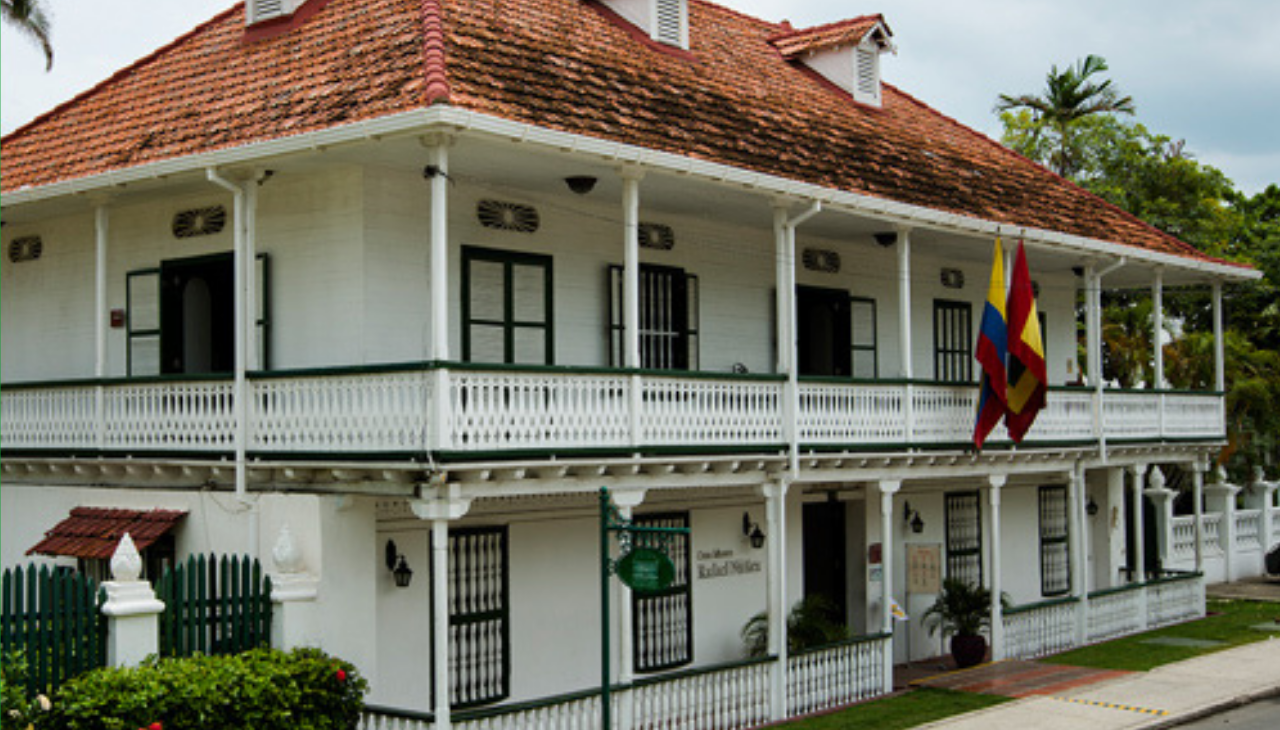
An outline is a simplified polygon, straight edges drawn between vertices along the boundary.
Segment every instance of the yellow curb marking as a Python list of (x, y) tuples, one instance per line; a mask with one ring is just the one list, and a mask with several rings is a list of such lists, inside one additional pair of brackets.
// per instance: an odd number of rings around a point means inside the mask
[(1158, 716), (1168, 716), (1168, 711), (1097, 701), (1052, 696), (1048, 699), (1103, 708), (1134, 712), (1142, 714)]

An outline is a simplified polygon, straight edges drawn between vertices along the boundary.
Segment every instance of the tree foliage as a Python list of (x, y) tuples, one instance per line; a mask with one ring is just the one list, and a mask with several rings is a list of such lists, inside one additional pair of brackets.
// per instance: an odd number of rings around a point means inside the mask
[(16, 30), (29, 37), (41, 46), (46, 59), (46, 70), (51, 69), (53, 62), (53, 48), (51, 42), (51, 24), (43, 3), (39, 0), (0, 0), (0, 18)]
[[(1227, 423), (1230, 444), (1223, 457), (1238, 455), (1232, 466), (1239, 474), (1262, 462), (1279, 460), (1280, 426), (1280, 186), (1273, 185), (1253, 196), (1243, 194), (1222, 172), (1195, 159), (1184, 142), (1152, 131), (1139, 122), (1119, 119), (1114, 112), (1133, 113), (1132, 99), (1120, 96), (1110, 81), (1093, 80), (1107, 65), (1091, 55), (1065, 72), (1052, 67), (1043, 97), (1001, 95), (995, 107), (1004, 125), (1003, 142), (1026, 156), (1051, 167), (1092, 192), (1163, 231), (1211, 255), (1253, 266), (1264, 274), (1262, 280), (1225, 286), (1226, 332), (1224, 338)], [(1167, 328), (1161, 336), (1167, 384), (1181, 389), (1212, 389), (1216, 381), (1211, 295), (1206, 287), (1166, 293), (1164, 304)], [(1112, 292), (1105, 294), (1103, 318), (1103, 379), (1125, 387), (1156, 387), (1151, 301), (1149, 291)], [(1060, 113), (1053, 110), (1071, 107), (1089, 91), (1098, 97), (1097, 103), (1078, 105), (1089, 113)]]

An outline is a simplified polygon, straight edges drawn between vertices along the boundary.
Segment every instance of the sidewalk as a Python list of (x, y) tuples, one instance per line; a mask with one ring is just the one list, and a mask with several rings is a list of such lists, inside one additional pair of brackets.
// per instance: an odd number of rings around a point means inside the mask
[(1280, 694), (1280, 641), (1274, 638), (1160, 667), (1149, 672), (1131, 673), (1049, 696), (1036, 696), (922, 726), (937, 730), (1080, 730), (1116, 730), (1132, 728), (1167, 728), (1244, 703)]

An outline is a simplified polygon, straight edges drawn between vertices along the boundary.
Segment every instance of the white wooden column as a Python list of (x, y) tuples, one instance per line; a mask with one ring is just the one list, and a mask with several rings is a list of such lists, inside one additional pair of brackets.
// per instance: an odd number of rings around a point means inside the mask
[(434, 709), (434, 730), (448, 730), (452, 727), (450, 700), (451, 673), (449, 667), (450, 641), (449, 630), (450, 608), (449, 577), (449, 522), (462, 518), (470, 509), (471, 499), (462, 497), (458, 484), (443, 484), (432, 488), (424, 485), (423, 498), (410, 501), (410, 507), (417, 517), (431, 522), (431, 544), (432, 614), (431, 618)]
[[(1145, 565), (1145, 520), (1144, 511), (1145, 475), (1148, 467), (1144, 464), (1131, 466), (1132, 486), (1134, 513), (1132, 523), (1134, 531), (1134, 554), (1132, 558), (1138, 583), (1147, 583)], [(1139, 592), (1139, 619), (1141, 628), (1145, 630), (1148, 625), (1148, 596), (1145, 588)]]
[(1163, 300), (1163, 268), (1156, 268), (1152, 289), (1152, 329), (1153, 327), (1152, 338), (1154, 359), (1153, 364), (1153, 375), (1154, 387), (1158, 389), (1164, 389), (1166, 385), (1163, 350), (1162, 346), (1164, 325)]
[(1088, 537), (1085, 533), (1084, 505), (1086, 500), (1085, 493), (1085, 470), (1082, 464), (1077, 466), (1069, 473), (1068, 492), (1068, 530), (1072, 568), (1071, 573), (1072, 593), (1077, 601), (1076, 626), (1076, 645), (1081, 646), (1087, 642), (1088, 610), (1088, 592), (1086, 572), (1086, 546)]
[(796, 228), (822, 210), (821, 203), (815, 202), (805, 211), (789, 219), (784, 202), (775, 204), (775, 245), (778, 252), (776, 277), (780, 284), (779, 301), (785, 301), (786, 310), (779, 324), (779, 331), (786, 337), (779, 342), (780, 354), (784, 349), (787, 380), (784, 387), (783, 430), (789, 446), (789, 467), (793, 478), (799, 475), (798, 417), (799, 412), (797, 317), (795, 301), (796, 279), (795, 274)]
[(990, 558), (990, 571), (989, 586), (991, 593), (991, 628), (992, 660), (997, 661), (1003, 659), (1005, 654), (1003, 623), (1002, 584), (1001, 501), (1001, 489), (1007, 482), (1007, 475), (989, 475), (987, 488), (990, 519), (990, 538), (989, 542)]
[(788, 655), (786, 576), (786, 500), (790, 482), (787, 478), (762, 485), (761, 492), (766, 501), (767, 544), (768, 573), (766, 577), (768, 629), (768, 653), (777, 658), (771, 673), (770, 700), (770, 718), (777, 721), (787, 717)]
[[(623, 278), (623, 335), (624, 367), (635, 370), (642, 366), (640, 345), (639, 204), (639, 186), (644, 174), (642, 170), (624, 166), (619, 172), (622, 182), (623, 194), (622, 198), (624, 259)], [(633, 371), (629, 378), (629, 429), (631, 444), (638, 447), (643, 441), (641, 412), (643, 405), (641, 376)]]
[(432, 374), (433, 406), (426, 437), (427, 447), (439, 450), (446, 450), (452, 447), (451, 428), (452, 415), (450, 391), (451, 384), (449, 370), (443, 364), (451, 360), (449, 324), (449, 244), (448, 235), (449, 151), (450, 139), (443, 136), (433, 136), (424, 141), (429, 150), (429, 163), (425, 172), (430, 186), (429, 278), (431, 318), (430, 339), (428, 345), (429, 359), (438, 363)]
[(900, 374), (904, 380), (911, 380), (914, 376), (912, 349), (911, 274), (911, 248), (910, 229), (902, 228), (897, 233), (897, 276), (898, 280), (899, 340)]
[[(247, 311), (247, 293), (245, 287), (246, 208), (244, 187), (222, 177), (216, 169), (211, 167), (206, 169), (206, 176), (209, 181), (231, 192), (233, 197), (233, 233), (234, 367), (233, 419), (235, 424), (234, 448), (235, 458), (235, 488), (237, 499), (246, 500), (248, 475), (246, 457), (247, 446), (248, 410), (247, 406), (248, 392), (246, 373), (247, 360), (245, 316)], [(251, 546), (251, 554), (257, 554), (257, 544)]]
[(95, 377), (101, 379), (107, 376), (107, 340), (109, 325), (109, 316), (107, 299), (108, 271), (109, 219), (109, 208), (105, 199), (94, 200), (95, 231)]
[(1225, 368), (1223, 310), (1222, 281), (1214, 281), (1212, 287), (1212, 299), (1215, 365), (1215, 389), (1220, 392), (1225, 392)]
[(1194, 531), (1195, 567), (1195, 572), (1203, 572), (1204, 567), (1203, 560), (1203, 499), (1204, 473), (1206, 466), (1202, 460), (1198, 459), (1192, 464), (1193, 480), (1193, 512), (1194, 516), (1193, 527)]
[(901, 480), (886, 480), (878, 482), (878, 487), (881, 494), (881, 539), (882, 549), (881, 632), (891, 635), (885, 654), (883, 671), (887, 686), (892, 687), (893, 666), (896, 653), (896, 638), (893, 634), (894, 630), (894, 619), (891, 611), (894, 568), (894, 558), (893, 503), (894, 497), (901, 487)]

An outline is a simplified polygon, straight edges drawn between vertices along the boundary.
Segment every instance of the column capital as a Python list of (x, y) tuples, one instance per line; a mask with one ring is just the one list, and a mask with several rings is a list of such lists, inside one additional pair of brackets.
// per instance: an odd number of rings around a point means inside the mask
[(997, 491), (1006, 484), (1008, 480), (1008, 476), (1004, 474), (992, 474), (988, 476), (988, 482), (989, 486), (993, 491)]
[(643, 503), (647, 492), (645, 489), (625, 489), (617, 491), (611, 491), (610, 496), (615, 505), (621, 510), (631, 510)]
[(791, 479), (780, 479), (766, 482), (760, 485), (759, 490), (760, 495), (767, 499), (782, 498), (787, 495), (791, 483)]
[(882, 495), (892, 495), (898, 492), (902, 485), (902, 480), (882, 480), (877, 483), (877, 487)]
[(625, 164), (618, 167), (617, 172), (621, 179), (639, 182), (644, 179), (646, 173), (644, 169), (638, 166), (629, 164)]
[(1149, 464), (1134, 464), (1129, 467), (1129, 471), (1133, 475), (1135, 479), (1142, 479), (1146, 474), (1149, 468)]
[(424, 520), (456, 520), (466, 515), (469, 510), (473, 498), (460, 496), (460, 486), (455, 483), (424, 489), (420, 498), (409, 500), (410, 507), (417, 517)]

